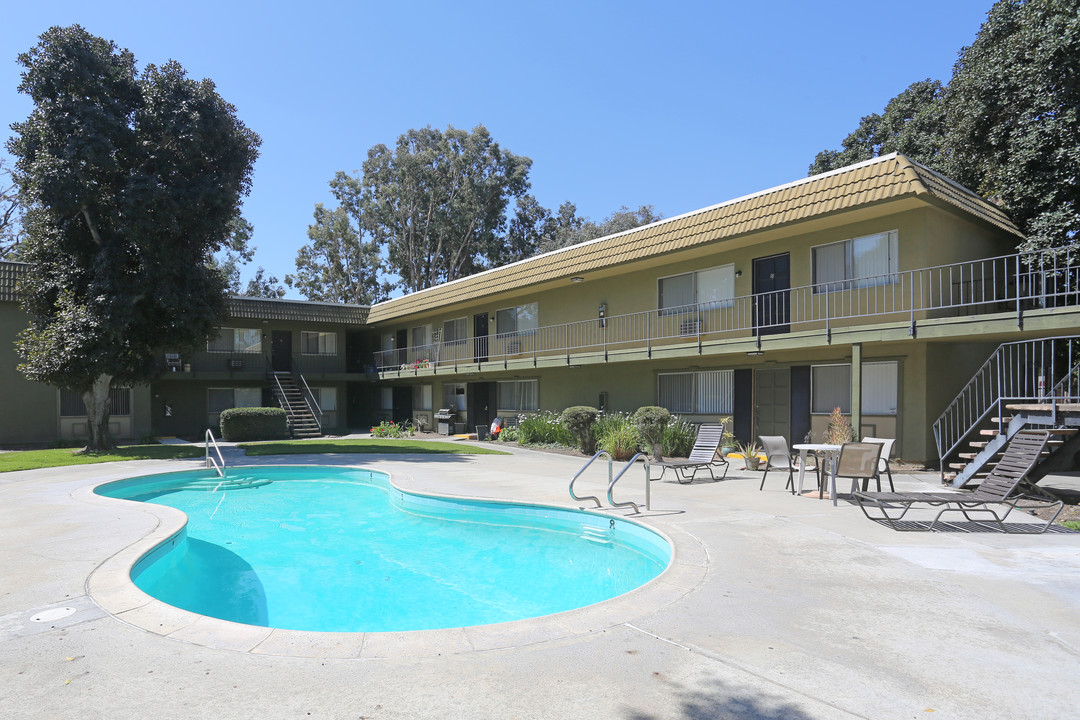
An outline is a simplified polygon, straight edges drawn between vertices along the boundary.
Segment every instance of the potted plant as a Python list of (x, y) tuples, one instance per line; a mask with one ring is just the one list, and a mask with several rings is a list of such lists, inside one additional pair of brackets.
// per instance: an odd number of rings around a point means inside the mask
[(744, 458), (745, 469), (750, 470), (758, 470), (760, 459), (757, 454), (761, 451), (761, 446), (754, 441), (745, 443), (741, 443), (737, 446), (739, 454)]
[(726, 430), (725, 431), (721, 438), (721, 453), (725, 458), (736, 450), (736, 443), (734, 435)]

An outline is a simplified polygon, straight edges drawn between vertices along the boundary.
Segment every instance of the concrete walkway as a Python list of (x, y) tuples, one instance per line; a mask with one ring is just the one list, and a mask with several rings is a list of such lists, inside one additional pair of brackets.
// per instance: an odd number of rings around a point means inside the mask
[[(671, 537), (677, 551), (673, 569), (647, 587), (598, 606), (530, 621), (436, 633), (290, 634), (241, 626), (239, 635), (141, 596), (117, 570), (183, 522), (172, 510), (94, 497), (88, 489), (104, 481), (198, 466), (194, 461), (145, 461), (0, 474), (0, 709), (12, 718), (627, 718), (1073, 718), (1080, 709), (1080, 534), (898, 533), (864, 518), (858, 508), (785, 493), (783, 476), (771, 473), (765, 491), (759, 492), (760, 473), (733, 470), (723, 482), (653, 482), (651, 510), (641, 520)], [(403, 489), (573, 506), (566, 485), (582, 459), (517, 449), (511, 456), (291, 456), (249, 459), (247, 464), (358, 464), (388, 471)], [(616, 499), (643, 499), (643, 480), (632, 471)], [(896, 476), (898, 489), (931, 490), (934, 477)], [(606, 471), (586, 474), (580, 492), (603, 495)]]

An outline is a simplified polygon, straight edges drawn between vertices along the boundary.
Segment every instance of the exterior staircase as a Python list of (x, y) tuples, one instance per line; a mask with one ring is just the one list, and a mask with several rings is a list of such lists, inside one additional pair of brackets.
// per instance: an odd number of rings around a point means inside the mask
[(1002, 344), (989, 358), (934, 425), (943, 482), (959, 487), (978, 481), (990, 472), (1009, 441), (1024, 428), (1047, 430), (1052, 434), (1043, 458), (1033, 471), (1030, 480), (1035, 481), (1050, 472), (1075, 469), (1080, 447), (1080, 335)]
[[(287, 422), (293, 438), (313, 438), (322, 436), (321, 424), (312, 408), (313, 397), (303, 391), (292, 373), (281, 371), (274, 371), (267, 374), (274, 397), (287, 414)], [(299, 379), (305, 389), (308, 386), (301, 375)]]

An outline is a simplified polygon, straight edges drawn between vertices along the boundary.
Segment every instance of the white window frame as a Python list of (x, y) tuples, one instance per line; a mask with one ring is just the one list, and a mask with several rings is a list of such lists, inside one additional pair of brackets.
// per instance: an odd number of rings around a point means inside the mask
[[(717, 369), (712, 370), (681, 372), (665, 372), (657, 374), (657, 404), (677, 414), (732, 415), (734, 406), (734, 369)], [(674, 397), (664, 398), (664, 378), (676, 379), (681, 378), (683, 382), (690, 382), (690, 407), (675, 407)], [(710, 400), (715, 397), (718, 401), (715, 406), (710, 406)]]
[(332, 386), (320, 386), (310, 388), (317, 404), (323, 413), (334, 412), (337, 410), (337, 388)]
[(433, 386), (430, 384), (421, 384), (412, 386), (413, 410), (431, 411), (433, 408)]
[[(862, 363), (862, 404), (861, 415), (866, 416), (898, 416), (900, 370), (898, 361), (869, 361)], [(811, 365), (811, 415), (829, 415), (837, 405), (844, 414), (851, 414), (851, 363), (833, 363)], [(816, 372), (817, 368), (846, 368), (846, 403), (826, 403), (833, 406), (826, 409), (818, 409)], [(892, 380), (889, 386), (876, 387), (868, 387), (868, 383), (873, 383), (880, 373)], [(876, 400), (880, 394), (886, 404), (878, 407), (868, 407), (866, 402)]]
[(462, 412), (466, 410), (467, 402), (466, 387), (464, 383), (443, 383), (443, 402), (444, 406), (455, 412)]
[[(58, 414), (60, 418), (81, 417), (87, 416), (81, 394), (67, 389), (58, 389)], [(130, 417), (132, 413), (132, 395), (131, 388), (125, 387), (111, 387), (110, 392), (110, 417)], [(73, 403), (82, 407), (82, 413), (72, 414), (65, 412), (65, 405), (72, 405)], [(65, 402), (65, 395), (68, 400)]]
[[(432, 324), (427, 324), (409, 328), (409, 343), (412, 348), (426, 347), (432, 345)], [(420, 342), (416, 342), (419, 338)]]
[[(465, 343), (469, 339), (468, 332), (468, 317), (460, 317), (448, 320), (443, 323), (442, 341), (444, 345), (459, 345)], [(462, 331), (459, 338), (458, 328)]]
[[(735, 270), (733, 262), (693, 271), (657, 278), (657, 311), (663, 315), (675, 314), (699, 308), (703, 309), (728, 308), (734, 306), (734, 288)], [(689, 278), (691, 299), (690, 304), (672, 305), (665, 305), (663, 287), (664, 281)], [(702, 291), (706, 284), (701, 281), (704, 275), (717, 273), (720, 282), (716, 298), (702, 298)]]
[[(898, 230), (893, 230), (871, 234), (811, 247), (811, 266), (813, 289), (814, 294), (841, 291), (898, 283), (899, 264), (898, 259)], [(884, 273), (865, 274), (860, 272), (858, 265), (858, 250), (860, 245), (884, 240), (887, 248)], [(819, 253), (829, 249), (842, 250), (844, 256), (842, 273), (835, 279), (821, 279), (823, 268), (819, 266)]]
[[(539, 326), (539, 320), (538, 303), (534, 302), (512, 307), (499, 309), (496, 313), (496, 324), (497, 338), (535, 334)], [(509, 326), (509, 316), (512, 312), (513, 328), (503, 326)]]
[[(527, 412), (539, 412), (539, 379), (533, 379), (522, 380), (498, 381), (496, 404), (498, 413)], [(509, 390), (510, 385), (514, 386), (511, 392), (514, 402), (504, 404), (504, 390)]]
[[(216, 353), (241, 354), (262, 354), (262, 334), (260, 329), (251, 328), (221, 327), (217, 337), (207, 340), (206, 348), (207, 352)], [(231, 349), (224, 349), (212, 347), (223, 339), (226, 333), (231, 334)], [(237, 334), (244, 333), (244, 335)]]
[[(210, 387), (206, 389), (207, 406), (206, 404), (208, 414), (212, 416), (219, 415), (222, 410), (241, 407), (262, 407), (262, 389), (257, 387)], [(220, 410), (211, 410), (210, 397), (210, 392), (220, 392), (225, 391), (233, 393), (230, 408), (223, 408)], [(238, 404), (237, 395), (238, 391), (247, 397), (246, 404)], [(250, 404), (254, 396), (256, 404)]]
[[(313, 331), (301, 331), (300, 343), (302, 355), (313, 356), (335, 356), (338, 354), (337, 349), (337, 333), (333, 332)], [(312, 352), (307, 349), (308, 343), (308, 339), (313, 335), (317, 336), (315, 344), (319, 350)]]

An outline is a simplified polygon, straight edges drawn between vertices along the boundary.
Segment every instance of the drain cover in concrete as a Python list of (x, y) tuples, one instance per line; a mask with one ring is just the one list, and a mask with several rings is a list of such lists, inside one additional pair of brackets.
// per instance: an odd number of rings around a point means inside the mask
[(39, 623), (52, 622), (69, 616), (77, 612), (76, 608), (70, 607), (60, 607), (43, 611), (32, 617), (30, 621)]

